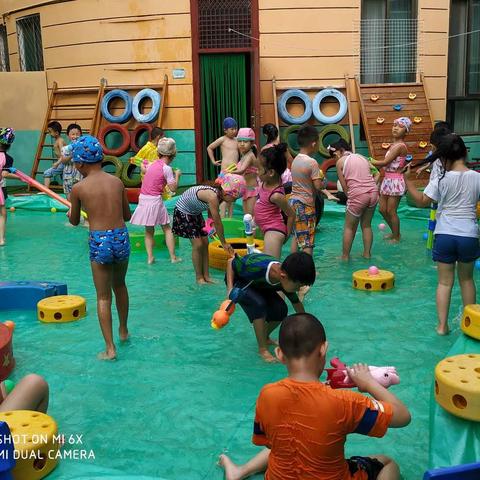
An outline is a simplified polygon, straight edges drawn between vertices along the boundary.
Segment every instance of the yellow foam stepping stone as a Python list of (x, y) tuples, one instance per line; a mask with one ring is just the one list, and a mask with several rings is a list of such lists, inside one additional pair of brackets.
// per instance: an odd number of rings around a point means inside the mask
[(9, 426), (16, 453), (15, 452), (16, 465), (12, 471), (14, 480), (37, 480), (45, 477), (55, 468), (58, 462), (58, 455), (59, 445), (56, 440), (58, 431), (57, 425), (54, 419), (46, 414), (34, 411), (20, 410), (14, 411), (0, 412), (0, 421), (6, 422)]
[(467, 335), (473, 338), (480, 340), (480, 305), (476, 304), (467, 305), (464, 309), (462, 318), (461, 327), (462, 331)]
[(480, 354), (463, 354), (446, 358), (439, 362), (435, 369), (435, 399), (439, 405), (449, 412), (458, 417), (475, 421), (480, 421)]
[(362, 269), (353, 273), (352, 278), (352, 285), (355, 289), (371, 291), (384, 291), (392, 289), (394, 287), (395, 277), (392, 272), (384, 270), (378, 270), (378, 273), (374, 274), (370, 274), (368, 269)]
[(83, 297), (74, 295), (59, 295), (46, 298), (39, 301), (37, 305), (38, 319), (43, 322), (48, 323), (63, 323), (75, 321), (85, 316), (86, 314), (86, 301)]

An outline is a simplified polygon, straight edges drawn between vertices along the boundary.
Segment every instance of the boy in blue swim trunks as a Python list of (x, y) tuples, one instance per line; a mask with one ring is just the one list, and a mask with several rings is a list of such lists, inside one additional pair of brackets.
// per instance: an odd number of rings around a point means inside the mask
[(90, 230), (89, 242), (91, 267), (97, 295), (97, 311), (102, 332), (106, 345), (105, 351), (98, 354), (98, 358), (104, 360), (112, 360), (116, 358), (116, 349), (113, 339), (111, 306), (113, 289), (120, 323), (119, 334), (121, 341), (126, 341), (129, 335), (127, 325), (129, 302), (128, 292), (125, 281), (130, 251), (129, 236), (125, 224), (131, 217), (128, 201), (123, 183), (117, 178), (102, 170), (103, 151), (97, 139), (89, 135), (84, 135), (72, 144), (72, 159), (77, 169), (85, 178), (73, 186), (70, 197), (71, 209), (69, 213), (70, 223), (76, 226), (80, 221), (81, 209), (87, 212)]
[(270, 339), (270, 335), (288, 314), (287, 304), (279, 293), (283, 293), (288, 298), (296, 313), (304, 313), (304, 307), (297, 294), (301, 287), (314, 285), (316, 274), (312, 256), (304, 252), (296, 252), (286, 257), (282, 264), (277, 258), (263, 253), (254, 253), (242, 257), (236, 256), (228, 261), (226, 276), (227, 292), (230, 298), (241, 306), (253, 326), (258, 345), (259, 355), (268, 363), (276, 362), (276, 358), (269, 351), (269, 346), (277, 343)]

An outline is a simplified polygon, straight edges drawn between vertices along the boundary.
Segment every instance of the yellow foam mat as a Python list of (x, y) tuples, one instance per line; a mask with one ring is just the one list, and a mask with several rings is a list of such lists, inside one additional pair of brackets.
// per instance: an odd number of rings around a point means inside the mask
[(45, 477), (55, 468), (58, 462), (58, 458), (57, 453), (60, 445), (55, 441), (58, 430), (57, 425), (54, 419), (47, 415), (36, 411), (19, 410), (15, 411), (0, 412), (0, 420), (6, 422), (10, 429), (16, 452), (15, 456), (16, 460), (16, 465), (12, 472), (14, 480), (37, 480)]
[(78, 320), (86, 315), (86, 301), (83, 297), (74, 295), (59, 295), (43, 299), (38, 302), (37, 307), (38, 319), (43, 322), (48, 323), (64, 323)]
[(439, 362), (435, 369), (435, 400), (446, 410), (456, 416), (469, 420), (480, 421), (480, 354), (463, 354), (446, 358)]
[(462, 318), (461, 327), (462, 331), (467, 335), (473, 338), (480, 340), (480, 305), (476, 304), (473, 304), (465, 306)]

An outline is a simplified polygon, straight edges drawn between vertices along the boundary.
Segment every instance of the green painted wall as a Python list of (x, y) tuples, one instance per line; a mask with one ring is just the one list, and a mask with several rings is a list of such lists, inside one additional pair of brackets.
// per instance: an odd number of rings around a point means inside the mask
[[(173, 166), (178, 168), (182, 171), (182, 175), (180, 184), (183, 186), (196, 184), (195, 149), (194, 130), (165, 130), (165, 135), (171, 137), (176, 140), (178, 153), (174, 161)], [(29, 174), (33, 165), (33, 161), (40, 136), (40, 131), (23, 130), (17, 130), (15, 141), (10, 149), (9, 153), (14, 159), (14, 163), (15, 167)], [(14, 180), (7, 180), (8, 186), (12, 187), (24, 184)], [(42, 161), (40, 168), (42, 171), (50, 166), (48, 161)], [(44, 156), (53, 156), (52, 148), (47, 147)], [(121, 160), (126, 161), (131, 155), (124, 155)], [(42, 175), (38, 175), (37, 180), (42, 182)]]

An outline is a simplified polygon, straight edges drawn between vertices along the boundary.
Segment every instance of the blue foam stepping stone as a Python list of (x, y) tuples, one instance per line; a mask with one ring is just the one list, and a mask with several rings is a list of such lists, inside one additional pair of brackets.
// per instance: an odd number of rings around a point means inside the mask
[(397, 104), (393, 106), (393, 109), (397, 111), (403, 110), (401, 109), (403, 108), (401, 104)]
[(423, 477), (423, 480), (478, 480), (480, 477), (480, 463), (470, 463), (472, 464), (467, 464), (442, 468), (426, 471)]
[(0, 282), (0, 310), (11, 310), (36, 309), (38, 301), (48, 297), (59, 295), (68, 295), (67, 284), (52, 282), (40, 282), (18, 281), (16, 282)]

